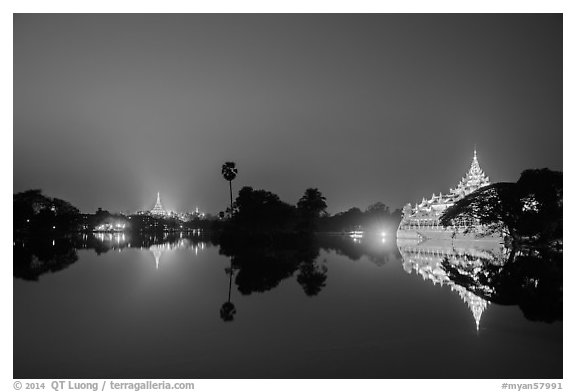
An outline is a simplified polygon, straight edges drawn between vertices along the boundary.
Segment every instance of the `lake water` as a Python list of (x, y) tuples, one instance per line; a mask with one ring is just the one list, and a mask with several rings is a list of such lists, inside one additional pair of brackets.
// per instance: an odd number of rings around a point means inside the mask
[(69, 239), (51, 239), (14, 243), (14, 378), (496, 378), (562, 378), (562, 254), (553, 257), (542, 252), (513, 254), (499, 245), (475, 243), (400, 243), (377, 235), (354, 239), (346, 236), (322, 236), (296, 244), (217, 244), (201, 233), (188, 233), (159, 238), (106, 234)]

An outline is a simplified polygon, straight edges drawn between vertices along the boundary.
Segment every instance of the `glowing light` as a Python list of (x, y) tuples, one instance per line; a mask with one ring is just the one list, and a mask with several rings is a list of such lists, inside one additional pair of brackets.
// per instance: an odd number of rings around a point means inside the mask
[(381, 234), (382, 237), (385, 237), (386, 236), (386, 232), (384, 231), (382, 231)]
[(53, 229), (57, 228), (55, 227), (57, 226), (53, 226)]
[(349, 236), (354, 239), (361, 239), (363, 236), (363, 231), (352, 231)]

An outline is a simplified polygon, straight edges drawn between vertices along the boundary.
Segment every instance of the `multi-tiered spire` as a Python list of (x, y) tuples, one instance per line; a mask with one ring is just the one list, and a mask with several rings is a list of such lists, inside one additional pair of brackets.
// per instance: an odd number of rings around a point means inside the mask
[(157, 200), (155, 205), (153, 209), (150, 212), (150, 214), (155, 215), (159, 215), (164, 216), (167, 214), (163, 207), (161, 203), (160, 197), (160, 193), (158, 192), (157, 196)]
[(482, 187), (486, 186), (490, 184), (489, 177), (485, 175), (485, 174), (481, 168), (478, 161), (476, 149), (474, 149), (474, 154), (472, 162), (469, 170), (459, 183), (456, 189), (450, 191), (452, 193), (459, 196), (464, 196), (469, 194)]

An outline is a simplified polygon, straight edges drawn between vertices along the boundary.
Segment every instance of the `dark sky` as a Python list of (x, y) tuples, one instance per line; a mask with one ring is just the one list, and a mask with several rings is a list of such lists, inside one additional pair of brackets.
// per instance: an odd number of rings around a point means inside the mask
[(150, 209), (159, 190), (167, 209), (183, 210), (197, 207), (214, 214), (226, 207), (229, 190), (219, 171), (224, 161), (236, 161), (239, 171), (234, 190), (247, 185), (272, 191), (288, 202), (295, 203), (307, 187), (317, 187), (325, 194), (331, 213), (381, 200), (394, 208), (455, 186), (468, 168), (476, 145), (481, 166), (493, 181), (515, 181), (523, 169), (547, 167), (562, 171), (562, 15), (479, 15), (360, 15), (356, 14), (324, 15), (193, 15), (97, 15), (14, 15), (14, 192), (40, 187), (47, 195), (66, 199), (87, 213), (102, 207), (111, 211)]

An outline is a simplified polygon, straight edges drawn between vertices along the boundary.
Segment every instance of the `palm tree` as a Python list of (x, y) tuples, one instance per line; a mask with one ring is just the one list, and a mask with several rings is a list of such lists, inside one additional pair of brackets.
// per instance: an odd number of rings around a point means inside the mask
[(232, 181), (236, 178), (238, 171), (235, 162), (225, 162), (222, 167), (222, 174), (225, 180), (229, 182), (230, 192), (230, 216), (232, 216), (233, 207), (232, 190)]
[(230, 260), (230, 268), (224, 269), (229, 276), (229, 284), (228, 299), (221, 307), (220, 312), (220, 316), (224, 322), (233, 321), (236, 313), (235, 305), (231, 301), (232, 274), (234, 274), (234, 270), (232, 266), (232, 260)]

